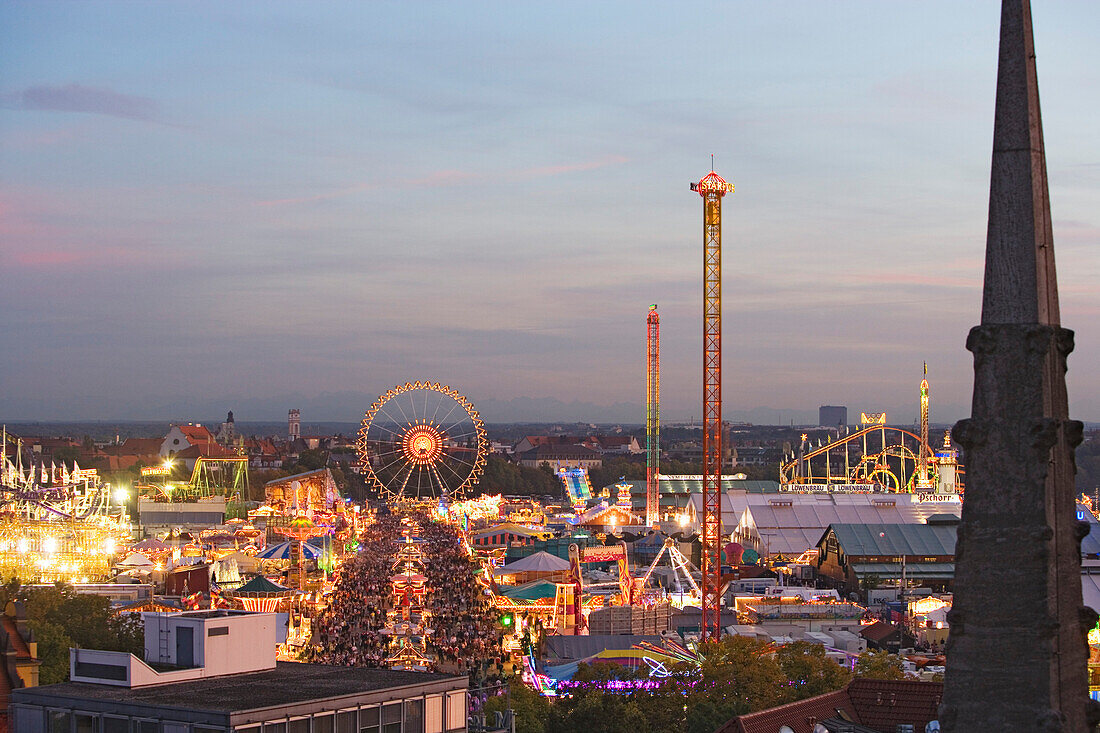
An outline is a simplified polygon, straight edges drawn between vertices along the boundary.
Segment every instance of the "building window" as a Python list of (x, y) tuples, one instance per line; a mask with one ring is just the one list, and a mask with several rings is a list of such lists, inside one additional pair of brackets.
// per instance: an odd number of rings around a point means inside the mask
[(465, 691), (449, 692), (447, 696), (446, 717), (446, 731), (465, 731), (467, 724), (467, 700)]
[(75, 725), (75, 733), (97, 733), (97, 716), (89, 714), (78, 713), (73, 716)]
[(77, 676), (118, 681), (125, 681), (127, 678), (127, 670), (126, 666), (78, 661), (75, 663), (75, 672)]
[(382, 733), (402, 733), (402, 703), (385, 704), (382, 709)]
[(103, 733), (129, 733), (130, 727), (128, 718), (124, 718), (108, 716), (104, 716), (102, 720), (102, 729)]
[(71, 714), (67, 711), (59, 711), (55, 710), (49, 712), (49, 733), (71, 733)]
[(359, 729), (360, 733), (379, 733), (380, 729), (380, 708), (376, 706), (368, 708), (363, 708), (359, 710)]
[(403, 733), (424, 733), (424, 704), (422, 699), (411, 699), (404, 702), (404, 726)]
[(135, 722), (135, 733), (160, 733), (157, 721), (151, 720), (140, 720)]
[(286, 722), (269, 722), (265, 723), (263, 733), (286, 733)]
[(356, 733), (356, 710), (344, 711), (338, 713), (336, 723), (337, 733)]
[(433, 695), (427, 697), (425, 701), (425, 733), (440, 733), (444, 730), (443, 725), (443, 697), (440, 695)]
[(10, 706), (10, 714), (14, 719), (14, 730), (25, 731), (31, 733), (43, 733), (43, 716), (45, 712), (42, 708), (30, 708), (17, 705)]
[(208, 637), (227, 635), (231, 632), (228, 626), (223, 626), (221, 627), (212, 627), (208, 628), (207, 633)]
[(299, 718), (290, 720), (288, 724), (288, 733), (310, 733), (310, 719), (305, 717)]
[(334, 733), (334, 716), (331, 714), (321, 714), (314, 716), (312, 724), (312, 733)]

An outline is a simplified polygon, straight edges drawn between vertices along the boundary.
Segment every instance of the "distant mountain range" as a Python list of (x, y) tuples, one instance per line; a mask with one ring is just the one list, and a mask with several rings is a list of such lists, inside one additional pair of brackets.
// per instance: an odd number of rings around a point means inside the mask
[[(16, 394), (0, 395), (0, 421), (14, 422), (41, 421), (135, 421), (220, 423), (231, 409), (238, 421), (284, 423), (290, 408), (301, 409), (303, 424), (313, 422), (358, 423), (366, 410), (377, 397), (377, 393), (344, 391), (322, 393), (310, 396), (298, 393), (267, 397), (229, 395), (217, 397), (178, 398), (155, 405), (136, 400), (118, 400), (92, 395), (59, 406), (54, 402)], [(605, 405), (576, 401), (566, 402), (553, 398), (516, 397), (508, 400), (469, 395), (484, 421), (491, 423), (546, 423), (643, 424), (645, 417), (645, 404), (621, 402)], [(761, 406), (745, 410), (725, 410), (724, 419), (761, 425), (816, 425), (818, 417), (816, 406), (807, 410), (781, 409)], [(700, 422), (700, 414), (666, 408), (661, 412), (664, 424)], [(933, 418), (938, 422), (951, 422), (969, 412), (963, 406), (937, 405)], [(911, 406), (887, 411), (893, 424), (913, 424), (918, 417)], [(858, 422), (859, 410), (849, 408), (849, 422)]]

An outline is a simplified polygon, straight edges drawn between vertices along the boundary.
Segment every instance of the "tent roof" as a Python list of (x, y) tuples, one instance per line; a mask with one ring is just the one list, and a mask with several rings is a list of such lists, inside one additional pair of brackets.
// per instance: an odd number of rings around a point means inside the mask
[(494, 571), (495, 576), (523, 572), (555, 572), (569, 569), (569, 562), (557, 556), (544, 551), (540, 551), (499, 568)]
[(171, 550), (171, 545), (156, 538), (148, 538), (133, 545), (131, 549), (140, 551), (151, 550), (157, 552)]
[[(297, 554), (297, 549), (292, 545), (296, 544), (292, 541), (289, 541), (270, 546), (256, 556), (260, 559), (272, 560), (275, 559), (288, 559)], [(302, 549), (305, 558), (310, 559), (316, 559), (321, 556), (321, 551), (314, 546), (303, 542)]]
[(519, 585), (500, 589), (501, 594), (513, 600), (537, 600), (545, 598), (554, 598), (556, 595), (556, 584), (547, 580), (541, 579)]
[(257, 575), (245, 584), (237, 588), (235, 592), (266, 593), (282, 593), (288, 590), (288, 588), (275, 584), (262, 575)]
[(150, 567), (156, 565), (150, 559), (140, 552), (134, 552), (117, 564), (118, 566), (131, 567)]
[(951, 556), (955, 554), (957, 525), (895, 524), (849, 524), (837, 523), (829, 526), (846, 554), (850, 556), (883, 556), (904, 555)]

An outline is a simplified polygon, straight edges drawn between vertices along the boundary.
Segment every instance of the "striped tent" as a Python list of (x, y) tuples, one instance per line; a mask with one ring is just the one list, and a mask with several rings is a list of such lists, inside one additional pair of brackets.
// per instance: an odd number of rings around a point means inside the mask
[[(260, 559), (269, 560), (287, 560), (291, 559), (297, 555), (296, 543), (292, 541), (288, 541), (268, 547), (256, 556)], [(302, 543), (302, 551), (306, 559), (318, 559), (322, 553), (320, 549), (308, 543)]]

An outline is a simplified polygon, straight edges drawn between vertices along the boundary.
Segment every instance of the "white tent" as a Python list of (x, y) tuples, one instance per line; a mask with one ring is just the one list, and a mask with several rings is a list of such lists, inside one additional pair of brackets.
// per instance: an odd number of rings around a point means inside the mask
[(131, 554), (117, 564), (116, 567), (139, 568), (150, 568), (155, 566), (155, 563), (141, 553), (136, 552)]
[(240, 572), (251, 573), (258, 571), (261, 566), (260, 560), (241, 551), (237, 551), (219, 558), (221, 561), (231, 560), (235, 561)]

